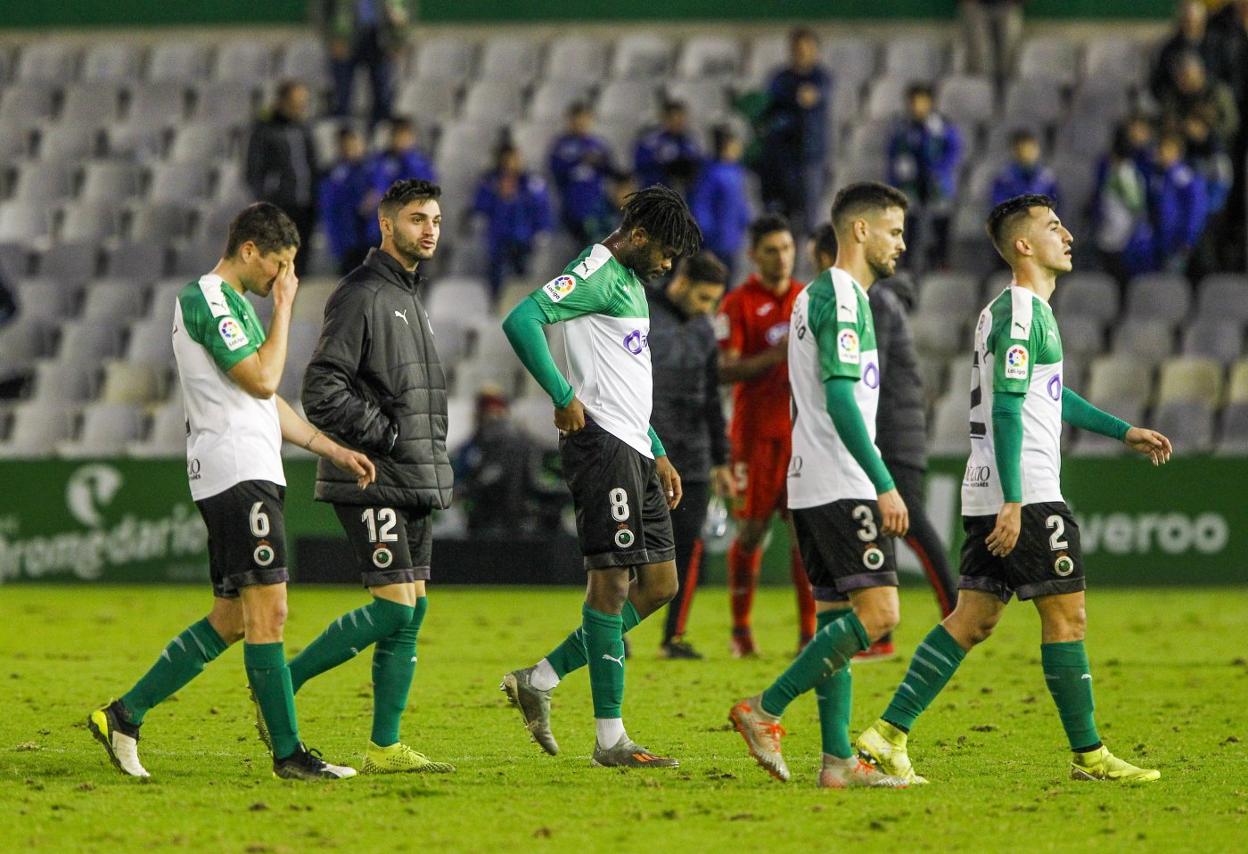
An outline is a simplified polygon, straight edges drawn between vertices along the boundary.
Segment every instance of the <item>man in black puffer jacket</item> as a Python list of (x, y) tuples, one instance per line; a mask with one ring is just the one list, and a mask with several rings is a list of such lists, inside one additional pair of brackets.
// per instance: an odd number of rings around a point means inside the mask
[[(876, 444), (910, 512), (910, 526), (905, 541), (918, 558), (933, 589), (943, 616), (948, 616), (956, 605), (957, 595), (944, 544), (925, 511), (926, 423), (924, 391), (908, 315), (914, 304), (913, 286), (907, 279), (896, 277), (880, 281), (868, 292), (875, 328), (881, 375), (876, 438)], [(836, 237), (829, 223), (816, 229), (812, 249), (817, 269), (821, 271), (834, 263), (836, 255)], [(868, 660), (893, 657), (894, 651), (891, 635), (887, 635), (854, 658)]]
[(440, 187), (422, 180), (401, 180), (391, 186), (381, 200), (378, 214), (383, 243), (341, 281), (327, 302), (321, 339), (305, 374), (302, 400), (309, 422), (345, 445), (364, 450), (376, 461), (377, 481), (364, 493), (326, 467), (318, 466), (315, 499), (332, 503), (355, 552), (364, 583), (374, 598), (369, 604), (337, 619), (289, 664), (294, 690), (312, 677), (346, 661), (373, 643), (374, 709), (372, 735), (363, 760), (362, 773), (454, 771), (450, 764), (432, 761), (399, 741), (399, 724), (415, 669), (417, 634), (427, 608), (425, 581), (431, 576), (431, 511), (449, 506), (452, 493), (452, 472), (445, 444), (447, 429), (446, 381), (425, 310), (420, 300), (418, 264), (433, 257), (441, 230)]

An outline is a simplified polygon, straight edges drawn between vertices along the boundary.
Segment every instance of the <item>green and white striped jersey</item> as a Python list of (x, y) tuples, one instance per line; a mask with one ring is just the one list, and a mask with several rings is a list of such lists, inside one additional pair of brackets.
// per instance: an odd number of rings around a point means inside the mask
[(993, 393), (1024, 393), (1021, 468), (1023, 504), (1063, 501), (1060, 486), (1063, 365), (1062, 347), (1055, 317), (1049, 304), (1028, 288), (1010, 285), (981, 312), (976, 326), (971, 382), (970, 415), (971, 454), (964, 475), (962, 498), (963, 515), (996, 515), (1004, 502), (996, 461), (992, 425)]
[(180, 291), (174, 313), (173, 344), (188, 427), (187, 442), (188, 478), (193, 499), (208, 498), (246, 480), (263, 480), (285, 486), (280, 450), (282, 439), (275, 398), (263, 400), (251, 396), (226, 375), (229, 370), (259, 349), (266, 335), (252, 305), (217, 275), (206, 274)]
[(621, 264), (604, 245), (596, 244), (588, 248), (564, 269), (563, 273), (531, 294), (549, 323), (563, 323), (570, 384), (589, 415), (599, 426), (647, 457), (654, 458), (648, 433), (652, 406), (651, 357), (648, 342), (650, 324), (644, 284), (635, 272)]
[(788, 507), (796, 509), (819, 506), (843, 499), (875, 499), (878, 493), (868, 476), (843, 443), (828, 412), (825, 382), (837, 376), (855, 379), (854, 395), (871, 440), (875, 441), (880, 375), (873, 317), (865, 290), (844, 270), (829, 267), (797, 296), (792, 310), (788, 343), (788, 363), (793, 406), (792, 449), (787, 478)]

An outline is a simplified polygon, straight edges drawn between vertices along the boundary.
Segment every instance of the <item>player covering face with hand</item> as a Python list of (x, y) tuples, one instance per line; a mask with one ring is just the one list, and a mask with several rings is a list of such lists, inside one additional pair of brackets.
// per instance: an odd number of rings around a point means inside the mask
[[(278, 208), (262, 201), (245, 208), (230, 224), (226, 253), (211, 272), (186, 286), (178, 295), (173, 328), (174, 350), (187, 421), (187, 459), (191, 493), (207, 527), (214, 602), (210, 614), (173, 639), (149, 671), (125, 695), (89, 715), (88, 727), (120, 771), (134, 777), (149, 777), (137, 754), (138, 731), (148, 711), (185, 686), (230, 645), (244, 639), (244, 663), (260, 721), (269, 734), (275, 776), (294, 779), (331, 779), (354, 776), (354, 769), (327, 764), (299, 741), (291, 679), (283, 647), (287, 573), (283, 518), (285, 482), (280, 452), (283, 439), (316, 453), (341, 472), (357, 493), (375, 480), (375, 468), (366, 456), (329, 439), (297, 415), (276, 392), (284, 369), (291, 313), (298, 284), (293, 265), (300, 241), (294, 223)], [(274, 298), (274, 310), (267, 336), (245, 293)]]
[[(551, 691), (566, 674), (588, 664), (596, 725), (595, 765), (628, 767), (673, 767), (677, 760), (654, 755), (628, 738), (622, 719), (625, 665), (623, 634), (674, 598), (678, 585), (670, 510), (681, 501), (681, 481), (650, 421), (653, 387), (648, 339), (649, 315), (644, 282), (670, 271), (673, 260), (697, 252), (702, 236), (680, 194), (657, 184), (626, 197), (621, 225), (601, 243), (588, 247), (564, 271), (515, 307), (502, 326), (524, 365), (553, 400), (565, 480), (573, 496), (579, 540), (588, 576), (587, 594), (580, 626), (535, 666), (506, 673), (501, 687), (519, 708), (531, 735), (550, 755), (559, 751), (549, 723)], [(563, 322), (571, 382), (560, 373), (551, 356), (542, 327)]]
[(883, 771), (913, 783), (927, 782), (915, 773), (907, 751), (908, 735), (919, 715), (931, 704), (971, 649), (988, 638), (1012, 596), (1033, 601), (1041, 618), (1041, 665), (1072, 751), (1071, 778), (1078, 780), (1154, 781), (1161, 772), (1137, 767), (1112, 755), (1101, 741), (1093, 714), (1092, 675), (1085, 648), (1085, 578), (1078, 525), (1062, 497), (1059, 478), (1061, 422), (1120, 440), (1158, 466), (1170, 460), (1172, 443), (1157, 431), (1131, 426), (1091, 405), (1064, 384), (1061, 340), (1049, 301), (1059, 276), (1072, 270), (1072, 237), (1054, 211), (1050, 197), (1024, 194), (994, 207), (987, 224), (994, 246), (1011, 267), (1015, 280), (981, 312), (976, 326), (970, 398), (971, 453), (962, 487), (964, 542), (961, 555), (959, 599), (955, 611), (925, 637), (885, 713), (856, 740), (861, 756)]

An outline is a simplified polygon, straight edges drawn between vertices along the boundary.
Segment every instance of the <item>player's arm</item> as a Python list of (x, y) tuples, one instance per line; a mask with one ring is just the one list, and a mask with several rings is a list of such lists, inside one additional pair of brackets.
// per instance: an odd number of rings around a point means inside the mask
[(301, 398), (308, 419), (316, 428), (339, 437), (352, 446), (383, 454), (391, 453), (398, 438), (397, 422), (373, 400), (363, 394), (356, 380), (370, 336), (369, 316), (373, 295), (365, 289), (339, 287), (326, 304), (323, 328), (315, 352), (305, 372)]
[(656, 462), (656, 471), (670, 509), (674, 509), (680, 502), (683, 495), (682, 483), (679, 474), (668, 458), (666, 451), (654, 428), (651, 424), (648, 428), (648, 436), (651, 443), (651, 450)]
[(272, 290), (274, 309), (266, 340), (252, 352), (228, 368), (227, 373), (231, 380), (250, 395), (259, 399), (268, 399), (275, 395), (283, 372), (287, 354), (288, 334), (294, 300), (298, 284), (293, 265), (282, 262)]
[(282, 436), (284, 440), (327, 459), (339, 468), (356, 476), (359, 487), (363, 489), (376, 480), (375, 467), (369, 458), (361, 453), (342, 446), (300, 417), (281, 396), (275, 396)]
[(991, 413), (995, 460), (1003, 497), (1003, 504), (993, 529), (985, 540), (991, 554), (1002, 557), (1008, 555), (1016, 545), (1021, 528), (1022, 488), (1021, 458), (1023, 438), (1023, 404), (1030, 384), (1033, 363), (1042, 346), (1034, 321), (1026, 337), (1012, 338), (1009, 333), (1016, 326), (1010, 316), (989, 334), (989, 344), (991, 348), (993, 401)]
[(1122, 441), (1134, 450), (1150, 458), (1154, 465), (1162, 465), (1170, 459), (1173, 449), (1169, 439), (1159, 432), (1145, 428), (1134, 427), (1113, 415), (1098, 408), (1068, 387), (1064, 387), (1062, 394), (1062, 419), (1077, 428)]

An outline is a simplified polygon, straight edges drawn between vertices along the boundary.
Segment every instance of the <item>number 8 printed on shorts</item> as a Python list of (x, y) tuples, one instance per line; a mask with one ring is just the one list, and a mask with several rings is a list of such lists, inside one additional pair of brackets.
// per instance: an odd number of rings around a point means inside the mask
[(625, 489), (616, 486), (609, 493), (609, 499), (611, 510), (612, 518), (618, 522), (622, 522), (627, 521), (630, 517), (630, 509), (628, 503), (628, 495)]

